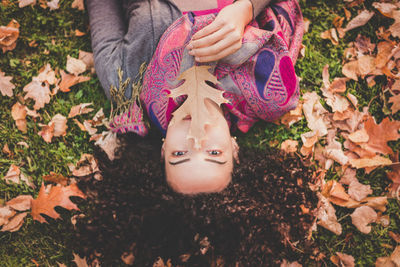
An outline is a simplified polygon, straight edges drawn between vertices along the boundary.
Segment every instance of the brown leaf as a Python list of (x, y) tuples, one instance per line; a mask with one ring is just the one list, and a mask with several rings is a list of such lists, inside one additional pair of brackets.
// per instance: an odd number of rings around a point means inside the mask
[(394, 45), (392, 42), (384, 41), (379, 43), (378, 44), (378, 50), (375, 62), (377, 68), (381, 68), (385, 66), (390, 59), (392, 55), (392, 51), (394, 47)]
[(373, 11), (364, 10), (361, 12), (354, 18), (348, 23), (344, 30), (347, 32), (348, 31), (353, 29), (364, 25), (373, 17), (374, 13)]
[(89, 267), (89, 266), (86, 261), (86, 257), (82, 258), (77, 254), (73, 253), (74, 257), (73, 262), (75, 262), (77, 266), (78, 267)]
[(376, 66), (375, 65), (375, 58), (369, 55), (363, 55), (359, 57), (358, 58), (358, 62), (359, 72), (362, 78), (363, 76), (363, 78), (367, 75), (371, 73), (375, 70)]
[(49, 123), (49, 125), (53, 124), (54, 126), (54, 130), (53, 135), (54, 137), (65, 136), (66, 134), (66, 129), (68, 128), (67, 123), (67, 118), (63, 116), (60, 114), (56, 114), (51, 120)]
[(301, 120), (303, 116), (302, 115), (302, 103), (299, 102), (299, 103), (295, 109), (290, 111), (286, 113), (280, 118), (280, 122), (286, 126), (289, 127), (293, 124)]
[(19, 0), (19, 8), (21, 8), (25, 7), (29, 5), (34, 5), (36, 4), (36, 0)]
[(344, 93), (346, 90), (346, 82), (350, 79), (348, 78), (340, 78), (336, 77), (332, 82), (329, 87), (329, 91), (331, 91), (333, 93)]
[(377, 213), (371, 207), (367, 206), (362, 206), (357, 208), (356, 208), (352, 214), (350, 215), (352, 220), (352, 222), (360, 232), (367, 234), (371, 231), (371, 226), (367, 225), (369, 224), (376, 221), (377, 219)]
[(348, 139), (355, 143), (364, 143), (368, 141), (369, 139), (368, 133), (366, 132), (365, 128), (361, 128), (363, 129), (358, 130), (355, 132), (351, 133), (348, 137)]
[(376, 261), (375, 266), (378, 267), (395, 267), (400, 266), (400, 246), (397, 246), (393, 252), (390, 256), (391, 257), (379, 257)]
[(229, 103), (223, 96), (223, 92), (212, 87), (205, 82), (208, 81), (217, 84), (218, 82), (217, 78), (209, 72), (209, 66), (193, 66), (178, 76), (178, 80), (186, 80), (183, 84), (171, 91), (169, 97), (174, 98), (183, 95), (187, 95), (185, 102), (173, 113), (173, 117), (170, 123), (170, 125), (182, 120), (187, 116), (191, 116), (190, 128), (186, 139), (194, 139), (194, 147), (197, 149), (201, 147), (201, 142), (206, 139), (205, 127), (212, 124), (212, 118), (208, 110), (214, 106), (206, 104), (207, 99), (212, 101), (219, 106), (223, 103)]
[(1, 231), (5, 231), (14, 232), (18, 230), (19, 230), (23, 223), (25, 216), (26, 218), (27, 212), (22, 212), (24, 213), (19, 213), (12, 218), (11, 218), (9, 222), (2, 227)]
[(298, 143), (299, 142), (295, 140), (291, 140), (290, 139), (283, 141), (281, 145), (281, 150), (282, 150), (286, 153), (293, 153), (297, 151)]
[(84, 82), (90, 80), (90, 77), (82, 76), (78, 76), (71, 74), (66, 73), (62, 70), (60, 71), (61, 77), (61, 81), (59, 85), (60, 90), (63, 92), (68, 92), (72, 89), (69, 88), (79, 83)]
[(371, 189), (370, 185), (366, 185), (362, 184), (355, 180), (351, 182), (348, 189), (348, 193), (351, 198), (357, 201), (360, 201), (366, 198), (368, 195), (373, 193), (372, 189)]
[(50, 0), (52, 1), (47, 1), (47, 6), (48, 6), (50, 10), (55, 10), (59, 9), (59, 0)]
[(43, 178), (44, 181), (48, 181), (51, 182), (65, 186), (68, 184), (69, 179), (62, 175), (63, 174), (59, 174), (52, 172), (51, 171), (49, 175), (44, 175)]
[(330, 29), (325, 31), (320, 34), (322, 35), (320, 35), (322, 39), (329, 39), (332, 43), (333, 45), (337, 45), (339, 44), (338, 40), (339, 41), (335, 27)]
[(46, 219), (39, 214), (44, 214), (54, 219), (57, 219), (61, 216), (53, 209), (57, 206), (60, 206), (69, 210), (75, 209), (76, 210), (80, 210), (74, 203), (70, 201), (70, 196), (75, 196), (83, 198), (87, 198), (79, 189), (76, 184), (72, 184), (68, 186), (64, 187), (60, 186), (53, 186), (49, 185), (49, 193), (46, 192), (43, 182), (38, 195), (36, 199), (32, 200), (32, 209), (31, 214), (33, 219), (38, 221), (42, 223), (47, 223)]
[(23, 211), (27, 210), (31, 208), (31, 200), (33, 199), (31, 195), (20, 195), (6, 202), (6, 206), (7, 205), (14, 209), (18, 211)]
[(374, 8), (375, 8), (383, 15), (390, 18), (393, 18), (393, 16), (392, 12), (398, 8), (395, 4), (387, 3), (383, 3), (375, 2), (372, 4)]
[(128, 253), (129, 252), (125, 252), (121, 255), (121, 259), (125, 264), (129, 265), (133, 265), (135, 258), (135, 257), (132, 252)]
[(371, 54), (374, 50), (377, 44), (371, 43), (370, 38), (359, 34), (356, 39), (354, 43), (356, 49), (363, 54)]
[(341, 267), (354, 267), (355, 265), (354, 261), (355, 261), (353, 256), (343, 253), (337, 252), (336, 251), (336, 255), (331, 256), (331, 260), (336, 266)]
[(348, 185), (352, 182), (354, 181), (358, 181), (356, 177), (356, 170), (352, 168), (348, 167), (347, 167), (344, 172), (339, 182), (342, 184)]
[(20, 176), (21, 172), (19, 167), (13, 164), (11, 164), (9, 169), (7, 173), (3, 178), (6, 182), (8, 185), (11, 182), (19, 184), (20, 182)]
[(4, 53), (7, 51), (13, 50), (16, 46), (16, 42), (19, 36), (19, 29), (20, 25), (15, 19), (11, 20), (7, 26), (0, 26), (0, 47)]
[(388, 233), (391, 238), (397, 243), (400, 243), (400, 234), (392, 232), (393, 231), (389, 231)]
[(27, 132), (27, 123), (26, 118), (27, 112), (26, 107), (18, 102), (17, 102), (12, 106), (11, 113), (11, 114), (16, 123), (17, 128), (22, 132), (25, 133)]
[(87, 107), (93, 104), (91, 103), (82, 103), (78, 105), (72, 107), (69, 113), (68, 118), (72, 118), (78, 115), (85, 114), (93, 111), (93, 108), (89, 108)]
[(116, 133), (114, 133), (110, 131), (106, 132), (103, 132), (102, 134), (102, 138), (101, 138), (95, 142), (95, 145), (97, 145), (102, 148), (105, 153), (106, 153), (108, 157), (112, 162), (115, 158), (115, 151), (119, 146)]
[(86, 66), (86, 70), (91, 70), (93, 73), (94, 69), (94, 62), (93, 53), (89, 52), (86, 52), (81, 50), (80, 49), (78, 59), (84, 62)]
[(324, 116), (327, 112), (323, 107), (320, 102), (320, 98), (316, 92), (306, 92), (303, 96), (304, 101), (303, 105), (303, 109), (304, 115), (307, 121), (307, 127), (314, 131), (318, 131), (319, 136), (323, 136), (327, 134), (328, 123), (324, 120)]
[(35, 102), (34, 109), (37, 110), (44, 107), (44, 105), (50, 102), (50, 93), (49, 84), (40, 82), (38, 78), (37, 77), (33, 77), (32, 81), (23, 88), (23, 91), (27, 93), (24, 98), (25, 99), (30, 98), (34, 100)]
[(5, 76), (5, 73), (1, 71), (0, 72), (0, 91), (3, 96), (13, 97), (13, 90), (15, 87), (15, 85), (10, 82), (13, 78), (12, 76)]
[(80, 37), (86, 35), (86, 33), (79, 30), (80, 29), (75, 29), (75, 36)]
[(84, 126), (86, 131), (91, 135), (93, 135), (97, 133), (97, 128), (92, 127), (92, 121), (90, 120), (85, 120), (83, 123)]
[(84, 7), (84, 0), (74, 0), (72, 4), (71, 5), (72, 8), (77, 8), (78, 10), (82, 10), (82, 12), (85, 8)]
[(390, 109), (391, 109), (393, 115), (400, 110), (400, 94), (396, 94), (398, 95), (394, 95), (390, 97), (388, 102), (393, 104)]
[(75, 123), (80, 129), (80, 130), (85, 131), (87, 131), (85, 126), (78, 120), (75, 118), (73, 120)]

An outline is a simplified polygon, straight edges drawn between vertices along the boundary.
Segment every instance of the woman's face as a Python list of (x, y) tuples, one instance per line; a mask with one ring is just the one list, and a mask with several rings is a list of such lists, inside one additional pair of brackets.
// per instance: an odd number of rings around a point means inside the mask
[(176, 122), (168, 127), (163, 149), (167, 182), (175, 191), (186, 194), (207, 193), (222, 191), (230, 182), (233, 165), (233, 159), (237, 149), (236, 141), (230, 135), (229, 128), (227, 123), (221, 112), (213, 112), (215, 118), (212, 125), (206, 125), (206, 140), (201, 143), (201, 149), (194, 149), (194, 139), (186, 139), (192, 119), (188, 118)]

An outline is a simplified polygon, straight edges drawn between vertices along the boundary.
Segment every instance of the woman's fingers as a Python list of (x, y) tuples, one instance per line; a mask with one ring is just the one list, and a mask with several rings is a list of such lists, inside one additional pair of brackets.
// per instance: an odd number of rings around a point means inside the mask
[(237, 42), (227, 46), (223, 49), (219, 49), (219, 52), (215, 53), (204, 53), (204, 55), (202, 56), (195, 54), (195, 60), (198, 62), (207, 62), (216, 61), (223, 58), (228, 55), (232, 54), (241, 48), (241, 42), (239, 43)]
[(228, 33), (229, 35), (230, 29), (226, 28), (221, 28), (211, 34), (198, 39), (190, 41), (190, 42), (187, 47), (189, 50), (201, 48), (205, 47), (210, 46), (220, 41), (225, 38)]
[(202, 29), (197, 32), (192, 36), (192, 40), (194, 40), (202, 38), (213, 33), (221, 28), (222, 28), (223, 24), (218, 20), (214, 20), (213, 22), (206, 26)]

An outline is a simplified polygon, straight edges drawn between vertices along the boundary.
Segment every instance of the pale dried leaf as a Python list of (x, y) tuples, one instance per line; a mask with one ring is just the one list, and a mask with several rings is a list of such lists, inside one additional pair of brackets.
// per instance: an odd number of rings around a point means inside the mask
[(321, 202), (321, 205), (318, 211), (317, 216), (318, 220), (317, 224), (331, 231), (337, 235), (340, 235), (342, 232), (342, 228), (340, 224), (337, 220), (334, 207), (331, 205), (327, 198), (326, 198), (319, 193), (318, 192), (318, 196)]
[(77, 266), (78, 267), (89, 267), (88, 263), (87, 265), (86, 257), (82, 258), (77, 254), (73, 253), (74, 257), (73, 262), (75, 262)]
[(60, 71), (61, 77), (61, 81), (59, 85), (60, 90), (63, 92), (68, 92), (72, 89), (69, 88), (79, 83), (84, 82), (90, 80), (90, 77), (82, 76), (77, 76), (72, 74), (68, 74), (62, 70)]
[(357, 143), (364, 143), (368, 141), (369, 139), (368, 133), (366, 132), (365, 128), (361, 128), (363, 129), (358, 130), (355, 132), (351, 133), (348, 137), (352, 142)]
[(15, 215), (16, 212), (13, 210), (8, 206), (2, 206), (4, 207), (0, 207), (0, 226), (3, 225), (8, 222), (9, 218), (10, 218)]
[(353, 256), (343, 253), (337, 252), (336, 253), (337, 256), (333, 256), (332, 255), (331, 260), (336, 266), (341, 267), (354, 267), (355, 265), (354, 261), (355, 261)]
[(373, 17), (374, 13), (373, 11), (364, 10), (361, 12), (354, 18), (348, 23), (344, 30), (347, 31), (351, 30), (353, 29), (364, 25)]
[(372, 189), (371, 189), (370, 185), (366, 185), (362, 184), (357, 181), (352, 181), (349, 186), (348, 191), (349, 196), (355, 200), (358, 201), (360, 201), (367, 197), (368, 195), (373, 193)]
[(388, 102), (393, 104), (390, 109), (391, 109), (393, 115), (400, 110), (400, 94), (396, 95), (394, 95), (390, 97)]
[(89, 52), (81, 51), (80, 49), (78, 59), (85, 63), (86, 67), (86, 70), (90, 70), (94, 69), (94, 60), (93, 53)]
[(358, 61), (356, 60), (346, 63), (342, 68), (342, 73), (347, 77), (356, 81), (358, 80), (358, 77), (360, 74)]
[(6, 206), (7, 205), (14, 209), (19, 211), (23, 211), (27, 210), (31, 208), (31, 200), (33, 199), (31, 195), (20, 195), (6, 202)]
[(297, 151), (298, 143), (299, 142), (295, 140), (291, 140), (289, 139), (282, 142), (281, 146), (281, 150), (282, 150), (286, 153), (293, 153)]
[(75, 75), (77, 76), (85, 71), (86, 71), (86, 65), (82, 60), (71, 57), (68, 54), (67, 59), (66, 70), (71, 74)]
[(101, 138), (95, 142), (95, 145), (97, 145), (102, 148), (107, 155), (110, 160), (113, 161), (115, 158), (115, 151), (119, 146), (116, 133), (110, 132), (112, 131), (102, 132), (102, 138)]
[(86, 176), (94, 173), (99, 171), (98, 165), (93, 155), (87, 154), (82, 154), (81, 158), (77, 163), (77, 168), (73, 167), (71, 170), (72, 174), (79, 177)]
[(50, 10), (54, 10), (59, 9), (59, 0), (52, 0), (47, 2), (47, 6), (48, 6)]
[(77, 8), (78, 10), (82, 10), (82, 12), (85, 8), (84, 7), (84, 0), (74, 0), (72, 4), (71, 5), (72, 8)]
[(375, 2), (372, 4), (374, 8), (375, 8), (383, 15), (390, 18), (393, 18), (393, 16), (392, 12), (398, 8), (395, 4), (389, 3), (383, 3)]
[(55, 126), (54, 123), (49, 123), (49, 125), (43, 125), (41, 129), (42, 130), (38, 132), (38, 135), (42, 136), (45, 142), (50, 143), (51, 143), (52, 139), (54, 135), (54, 130)]
[(72, 118), (78, 115), (85, 114), (90, 112), (93, 111), (93, 108), (89, 108), (90, 105), (92, 105), (92, 103), (82, 103), (78, 105), (72, 107), (69, 113), (68, 118)]
[(91, 135), (93, 135), (97, 133), (97, 128), (92, 127), (92, 124), (90, 120), (85, 120), (83, 123), (84, 126), (87, 132)]
[(54, 137), (65, 136), (66, 134), (66, 129), (68, 128), (67, 123), (67, 118), (60, 114), (56, 114), (51, 120), (48, 125), (53, 124), (54, 124), (54, 130), (53, 135)]
[(19, 0), (19, 8), (21, 8), (25, 7), (29, 5), (34, 5), (36, 4), (36, 0)]
[(30, 98), (34, 100), (35, 101), (34, 108), (36, 110), (37, 110), (44, 107), (44, 105), (50, 102), (50, 93), (49, 84), (40, 82), (38, 78), (37, 77), (33, 77), (32, 81), (23, 88), (23, 91), (27, 93), (24, 98), (25, 99)]
[(0, 91), (3, 96), (13, 97), (13, 90), (15, 87), (15, 85), (10, 82), (13, 78), (12, 76), (5, 76), (5, 73), (1, 71), (0, 72)]
[(212, 87), (205, 82), (208, 81), (217, 84), (218, 82), (217, 78), (209, 72), (209, 66), (203, 65), (205, 66), (193, 66), (178, 76), (178, 80), (186, 80), (183, 84), (172, 90), (169, 96), (173, 98), (183, 95), (187, 95), (185, 102), (173, 113), (173, 117), (170, 123), (170, 125), (182, 120), (189, 115), (191, 118), (190, 127), (187, 135), (187, 139), (194, 139), (194, 145), (195, 149), (201, 148), (201, 142), (207, 139), (205, 129), (206, 125), (211, 125), (213, 121), (210, 114), (209, 109), (214, 107), (211, 104), (207, 106), (206, 100), (212, 101), (219, 106), (224, 103), (229, 103), (223, 96), (223, 92)]
[(375, 70), (375, 59), (373, 56), (367, 55), (363, 55), (359, 57), (358, 58), (358, 62), (359, 72), (362, 77), (363, 77), (371, 73)]
[(19, 36), (19, 29), (20, 25), (19, 24), (16, 20), (12, 19), (7, 26), (0, 26), (0, 47), (4, 54), (6, 51), (10, 51), (13, 50), (16, 46), (16, 42)]
[(360, 168), (373, 167), (389, 165), (393, 162), (389, 159), (381, 156), (376, 155), (375, 157), (371, 158), (370, 158), (350, 159), (349, 162), (352, 167), (359, 169)]
[(356, 208), (352, 214), (350, 215), (352, 220), (353, 225), (355, 225), (358, 230), (363, 233), (368, 234), (371, 230), (372, 229), (370, 225), (369, 224), (373, 222), (376, 222), (377, 218), (377, 213), (371, 207), (367, 206), (363, 206)]
[(21, 172), (19, 167), (13, 164), (11, 164), (9, 169), (7, 173), (3, 178), (6, 182), (8, 185), (11, 182), (19, 184), (20, 182), (20, 176)]
[(38, 76), (37, 77), (40, 82), (46, 82), (51, 85), (53, 85), (57, 82), (56, 75), (54, 70), (52, 70), (51, 66), (48, 62), (40, 71)]
[(27, 112), (26, 107), (18, 102), (17, 102), (12, 106), (11, 113), (11, 114), (13, 118), (15, 121), (17, 127), (21, 132), (26, 133), (27, 131), (27, 123), (26, 118)]
[(24, 213), (19, 213), (10, 219), (8, 223), (4, 224), (1, 230), (1, 231), (5, 232), (4, 231), (14, 232), (18, 230), (19, 230), (22, 225), (27, 214), (27, 212), (22, 212)]

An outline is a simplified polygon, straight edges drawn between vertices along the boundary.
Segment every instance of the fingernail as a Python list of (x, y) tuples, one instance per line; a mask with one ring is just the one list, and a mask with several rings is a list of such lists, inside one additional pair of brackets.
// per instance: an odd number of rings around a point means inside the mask
[(195, 57), (195, 61), (200, 61), (200, 58), (199, 57)]
[(193, 50), (193, 46), (190, 42), (187, 46), (187, 49), (191, 50), (192, 48)]
[(188, 53), (190, 55), (194, 55), (194, 51), (193, 50), (189, 50)]

